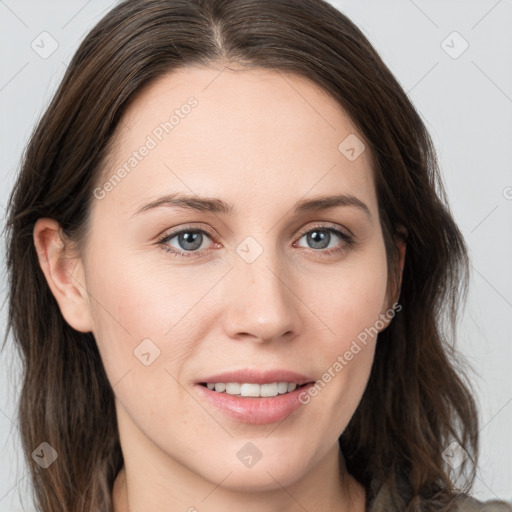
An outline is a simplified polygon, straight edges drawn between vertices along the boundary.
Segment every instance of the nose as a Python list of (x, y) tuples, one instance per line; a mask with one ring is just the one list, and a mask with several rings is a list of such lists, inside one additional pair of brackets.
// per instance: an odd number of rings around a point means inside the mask
[(225, 291), (228, 295), (224, 326), (226, 334), (233, 339), (248, 339), (259, 343), (268, 342), (283, 338), (290, 339), (299, 333), (301, 318), (297, 310), (300, 302), (294, 293), (291, 274), (288, 269), (283, 269), (274, 258), (266, 257), (262, 255), (254, 262), (248, 263), (240, 259), (230, 273), (230, 278)]

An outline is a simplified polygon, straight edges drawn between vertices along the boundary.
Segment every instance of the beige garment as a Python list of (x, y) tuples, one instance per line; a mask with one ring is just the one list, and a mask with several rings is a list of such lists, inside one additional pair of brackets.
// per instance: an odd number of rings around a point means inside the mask
[(465, 495), (459, 495), (457, 498), (458, 510), (461, 512), (512, 512), (512, 505), (509, 504), (503, 501), (493, 500), (482, 502), (475, 499), (469, 496)]
[[(503, 501), (493, 500), (482, 502), (475, 499), (465, 494), (459, 494), (455, 500), (457, 507), (457, 512), (512, 512), (512, 505)], [(382, 485), (377, 493), (368, 505), (367, 512), (401, 512), (404, 508), (394, 504), (390, 496), (389, 489), (386, 485)]]

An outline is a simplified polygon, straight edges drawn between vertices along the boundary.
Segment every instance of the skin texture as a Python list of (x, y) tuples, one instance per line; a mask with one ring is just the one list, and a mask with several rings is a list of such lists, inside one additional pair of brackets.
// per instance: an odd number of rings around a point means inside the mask
[[(369, 151), (350, 162), (337, 148), (342, 140), (358, 131), (341, 108), (316, 85), (300, 77), (267, 70), (223, 70), (194, 67), (163, 76), (140, 93), (124, 114), (118, 133), (118, 142), (105, 177), (109, 178), (175, 110), (194, 97), (198, 104), (103, 198), (93, 200), (88, 234), (83, 252), (62, 256), (57, 222), (39, 218), (33, 232), (43, 272), (67, 322), (78, 331), (93, 332), (116, 397), (116, 409), (125, 464), (114, 485), (115, 512), (180, 510), (187, 511), (294, 511), (364, 510), (364, 490), (346, 471), (337, 441), (358, 405), (370, 374), (376, 339), (371, 340), (316, 396), (281, 422), (256, 426), (235, 421), (204, 401), (192, 384), (196, 379), (226, 370), (284, 368), (318, 379), (346, 352), (360, 333), (374, 324), (395, 302), (387, 297), (387, 263)], [(234, 205), (231, 214), (163, 207), (136, 214), (137, 209), (163, 195), (177, 192), (219, 198)], [(158, 238), (182, 227), (209, 229), (213, 236), (204, 235), (201, 247), (187, 257), (166, 253)], [(296, 201), (334, 194), (351, 194), (367, 205), (369, 214), (351, 205), (294, 215)], [(328, 248), (315, 249), (305, 235), (318, 226), (352, 232), (355, 242), (352, 247), (332, 232)], [(161, 350), (159, 356), (146, 367), (133, 352), (147, 338)], [(251, 264), (239, 255), (237, 247), (250, 235), (263, 251)], [(250, 441), (263, 455), (253, 467), (243, 466), (236, 453)], [(184, 252), (177, 236), (165, 246)]]

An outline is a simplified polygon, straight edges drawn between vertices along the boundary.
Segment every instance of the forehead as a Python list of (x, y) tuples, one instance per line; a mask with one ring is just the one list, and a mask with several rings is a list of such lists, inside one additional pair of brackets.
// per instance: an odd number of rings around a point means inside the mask
[[(122, 175), (111, 188), (109, 196), (132, 210), (143, 196), (150, 198), (162, 192), (180, 191), (215, 196), (223, 195), (231, 202), (238, 198), (265, 206), (276, 200), (285, 201), (288, 195), (294, 200), (309, 193), (344, 192), (365, 194), (368, 202), (373, 192), (373, 180), (369, 152), (364, 150), (362, 138), (352, 121), (339, 104), (320, 87), (307, 79), (296, 75), (267, 69), (233, 70), (220, 68), (190, 67), (182, 68), (160, 77), (140, 91), (123, 115), (116, 134), (116, 147), (103, 177), (104, 182), (117, 173)], [(346, 152), (347, 144), (362, 152), (356, 159), (348, 158)]]

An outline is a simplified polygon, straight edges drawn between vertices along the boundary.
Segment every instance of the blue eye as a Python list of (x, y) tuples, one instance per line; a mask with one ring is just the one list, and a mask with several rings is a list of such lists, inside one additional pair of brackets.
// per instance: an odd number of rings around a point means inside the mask
[[(185, 227), (179, 230), (163, 236), (158, 242), (164, 250), (178, 257), (190, 257), (202, 252), (211, 250), (211, 247), (204, 248), (203, 243), (208, 239), (212, 240), (212, 235), (208, 232), (202, 229), (195, 228), (195, 229)], [(308, 246), (304, 248), (322, 255), (329, 255), (347, 250), (355, 244), (354, 238), (350, 235), (332, 227), (320, 226), (316, 226), (300, 236), (299, 241), (305, 238)]]
[(336, 238), (341, 239), (346, 243), (350, 242), (350, 237), (341, 231), (331, 228), (320, 227), (309, 231), (303, 235), (300, 239), (305, 238), (310, 248), (316, 250), (329, 249), (333, 247), (330, 243), (333, 241), (336, 242)]
[[(158, 242), (163, 245), (163, 248), (169, 252), (181, 255), (188, 256), (187, 252), (197, 252), (201, 247), (204, 241), (205, 235), (210, 239), (210, 235), (205, 231), (200, 229), (184, 229), (165, 236), (165, 237)], [(174, 246), (169, 246), (169, 244), (174, 238), (179, 247), (170, 248)]]

